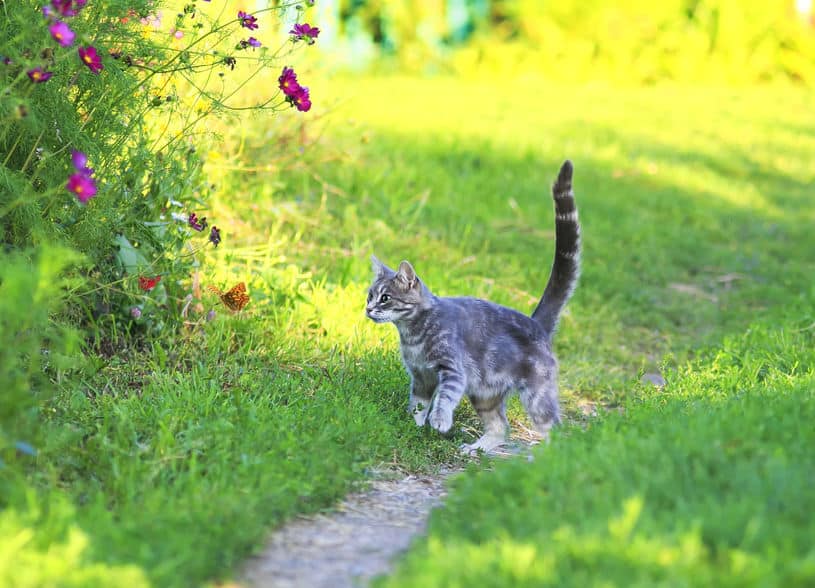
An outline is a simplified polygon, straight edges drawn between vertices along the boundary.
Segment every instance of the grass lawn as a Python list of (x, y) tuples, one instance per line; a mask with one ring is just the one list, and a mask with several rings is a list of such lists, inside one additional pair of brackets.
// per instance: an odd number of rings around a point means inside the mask
[(479, 585), (491, 587), (588, 586), (812, 586), (815, 582), (815, 497), (811, 491), (815, 478), (815, 427), (815, 338), (811, 330), (803, 333), (756, 327), (746, 335), (727, 339), (716, 354), (670, 375), (663, 392), (642, 391), (624, 402), (624, 412), (611, 411), (584, 428), (563, 428), (550, 445), (537, 451), (532, 464), (521, 460), (496, 464), (489, 472), (474, 467), (456, 481), (443, 509), (433, 514), (428, 538), (416, 543), (395, 574), (377, 585), (390, 587)]
[[(572, 158), (584, 237), (584, 274), (557, 336), (564, 412), (573, 423), (585, 424), (582, 407), (596, 403), (618, 408), (584, 428), (567, 426), (533, 463), (498, 463), (489, 477), (475, 469), (458, 481), (446, 510), (435, 515), (429, 540), (418, 544), (392, 581), (396, 585), (452, 585), (495, 576), (495, 585), (614, 581), (623, 584), (684, 577), (720, 585), (721, 574), (794, 583), (813, 575), (810, 511), (812, 420), (813, 311), (815, 143), (811, 93), (793, 89), (711, 90), (677, 87), (623, 90), (555, 86), (524, 78), (507, 87), (475, 80), (325, 79), (312, 85), (312, 95), (337, 98), (333, 112), (298, 129), (256, 118), (227, 128), (208, 156), (208, 169), (219, 188), (212, 212), (225, 238), (202, 271), (202, 283), (222, 286), (245, 280), (253, 302), (240, 316), (220, 315), (178, 340), (156, 339), (147, 350), (114, 356), (86, 372), (80, 385), (66, 385), (52, 406), (35, 479), (0, 515), (0, 537), (31, 530), (39, 537), (33, 547), (0, 546), (40, 570), (66, 585), (148, 584), (185, 587), (228, 575), (262, 539), (268, 527), (296, 514), (328, 506), (377, 465), (426, 470), (453, 458), (464, 433), (450, 441), (416, 429), (403, 410), (408, 396), (393, 327), (366, 323), (362, 312), (372, 251), (391, 265), (407, 257), (435, 293), (476, 295), (531, 312), (545, 282), (553, 253), (553, 221), (549, 186), (563, 158)], [(637, 385), (639, 373), (663, 368), (670, 383), (661, 393)], [(19, 567), (0, 566), (0, 583), (26, 580)], [(46, 549), (78, 564), (61, 572)], [(461, 410), (460, 425), (472, 425), (471, 411)]]

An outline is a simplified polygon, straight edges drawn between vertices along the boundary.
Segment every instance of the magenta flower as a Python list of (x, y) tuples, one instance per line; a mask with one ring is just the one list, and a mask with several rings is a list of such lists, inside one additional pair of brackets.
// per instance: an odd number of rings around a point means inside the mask
[(137, 320), (142, 316), (142, 312), (140, 308), (136, 306), (135, 306), (131, 308), (130, 313), (132, 317), (132, 318)]
[(46, 17), (51, 16), (54, 12), (64, 17), (68, 17), (75, 16), (86, 4), (88, 0), (51, 0), (51, 10), (47, 11), (43, 8), (43, 12)]
[(301, 87), (297, 81), (296, 75), (293, 69), (288, 67), (284, 67), (281, 75), (279, 78), (279, 87), (288, 98), (299, 92)]
[(74, 193), (79, 201), (84, 204), (97, 193), (97, 188), (94, 180), (83, 174), (77, 173), (71, 175), (68, 180), (66, 187), (70, 192)]
[(208, 241), (212, 242), (216, 248), (221, 241), (220, 230), (216, 226), (212, 226)]
[(82, 175), (89, 176), (93, 173), (93, 169), (87, 166), (87, 156), (83, 152), (76, 150), (72, 150), (72, 163), (77, 172)]
[(289, 101), (296, 106), (297, 110), (303, 112), (310, 110), (312, 103), (309, 94), (309, 89), (306, 87), (300, 87), (299, 91), (293, 95), (289, 97)]
[(203, 231), (207, 226), (207, 221), (205, 216), (199, 219), (195, 213), (190, 213), (188, 220), (188, 223), (190, 227), (199, 232)]
[(89, 46), (87, 47), (80, 47), (78, 51), (80, 58), (85, 65), (89, 68), (92, 73), (97, 74), (102, 71), (104, 67), (102, 63), (101, 58), (93, 46)]
[(293, 36), (293, 41), (306, 40), (310, 45), (314, 43), (320, 32), (319, 28), (313, 27), (306, 23), (299, 23), (294, 25), (293, 29), (288, 32)]
[(248, 47), (258, 48), (262, 46), (262, 43), (254, 37), (249, 37), (248, 39), (240, 41), (239, 46), (240, 49), (244, 49)]
[(50, 16), (56, 13), (62, 16), (75, 16), (76, 12), (73, 8), (73, 4), (72, 0), (51, 0), (51, 10), (47, 11), (50, 13), (45, 16)]
[(240, 22), (241, 26), (250, 30), (258, 29), (257, 19), (254, 15), (250, 15), (243, 11), (238, 11), (238, 19)]
[(36, 67), (26, 72), (31, 81), (35, 83), (43, 83), (49, 80), (52, 76), (54, 72), (46, 71), (41, 67)]
[(68, 47), (72, 45), (75, 38), (75, 33), (64, 22), (58, 21), (49, 26), (49, 30), (53, 38), (63, 47)]

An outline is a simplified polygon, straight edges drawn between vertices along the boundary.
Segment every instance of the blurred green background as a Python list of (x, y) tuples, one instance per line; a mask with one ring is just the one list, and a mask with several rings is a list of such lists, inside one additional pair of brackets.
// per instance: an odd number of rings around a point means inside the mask
[(811, 83), (815, 72), (815, 34), (811, 0), (770, 0), (749, 3), (736, 0), (632, 0), (625, 2), (605, 0), (556, 1), (533, 0), (319, 0), (314, 7), (314, 19), (322, 28), (319, 47), (330, 62), (357, 69), (377, 64), (420, 72), (453, 72), (466, 75), (479, 71), (536, 73), (555, 79), (588, 81), (598, 79), (630, 83), (652, 83), (665, 80), (746, 83), (784, 80)]

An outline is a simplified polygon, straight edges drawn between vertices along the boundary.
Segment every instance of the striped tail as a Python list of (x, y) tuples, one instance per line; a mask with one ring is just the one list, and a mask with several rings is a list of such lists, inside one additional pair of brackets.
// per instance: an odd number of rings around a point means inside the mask
[(568, 160), (563, 163), (552, 190), (555, 207), (555, 218), (556, 234), (555, 255), (549, 279), (542, 297), (532, 316), (543, 328), (550, 341), (562, 310), (569, 299), (576, 285), (580, 271), (580, 228), (578, 220), (578, 213), (572, 189), (573, 164)]

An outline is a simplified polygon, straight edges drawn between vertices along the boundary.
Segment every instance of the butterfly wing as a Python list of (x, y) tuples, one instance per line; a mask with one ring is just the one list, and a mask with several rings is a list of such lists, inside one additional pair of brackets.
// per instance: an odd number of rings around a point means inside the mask
[(207, 286), (208, 289), (218, 295), (226, 307), (235, 312), (242, 310), (250, 300), (249, 296), (246, 293), (245, 283), (241, 282), (228, 291), (224, 292), (213, 286)]
[(243, 309), (249, 301), (249, 297), (246, 293), (245, 283), (241, 282), (227, 292), (221, 295), (221, 298), (224, 304), (230, 309), (234, 311), (239, 311)]

